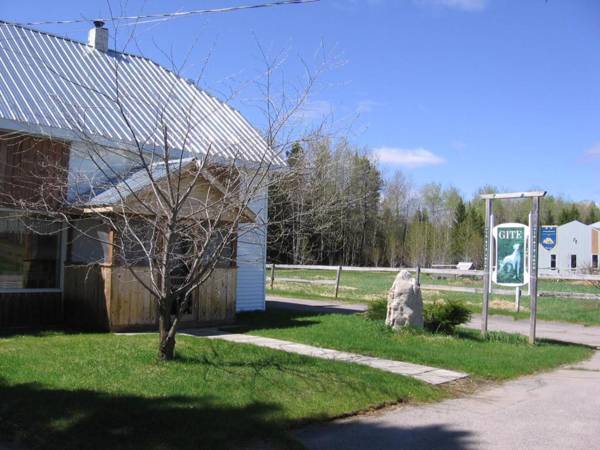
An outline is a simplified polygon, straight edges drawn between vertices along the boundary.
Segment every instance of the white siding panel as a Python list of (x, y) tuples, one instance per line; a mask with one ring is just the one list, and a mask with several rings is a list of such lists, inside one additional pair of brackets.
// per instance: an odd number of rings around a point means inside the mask
[[(592, 239), (591, 234), (592, 226), (586, 225), (578, 221), (573, 221), (557, 227), (557, 235), (556, 246), (550, 251), (546, 250), (540, 243), (539, 250), (538, 266), (540, 273), (546, 274), (559, 273), (559, 274), (577, 272), (584, 272), (590, 268), (592, 263)], [(556, 254), (556, 270), (550, 270), (551, 254)], [(576, 255), (577, 263), (577, 267), (575, 270), (571, 269), (571, 255)]]
[[(240, 225), (238, 230), (237, 261), (238, 266), (237, 279), (237, 289), (236, 308), (237, 312), (261, 310), (265, 310), (265, 275), (266, 253), (266, 225), (258, 227), (254, 224), (247, 225)], [(250, 207), (257, 215), (259, 221), (266, 224), (267, 210), (267, 198), (266, 193), (253, 201)]]

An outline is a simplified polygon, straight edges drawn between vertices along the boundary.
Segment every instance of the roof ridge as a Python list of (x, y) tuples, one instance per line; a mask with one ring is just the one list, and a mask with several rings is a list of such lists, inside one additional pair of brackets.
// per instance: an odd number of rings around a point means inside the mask
[[(85, 47), (91, 47), (86, 42), (82, 41), (62, 35), (35, 28), (21, 23), (8, 21), (0, 19), (0, 24), (3, 24), (17, 27), (25, 30), (34, 32), (63, 40), (84, 46)], [(147, 57), (141, 55), (137, 55), (133, 53), (127, 52), (111, 49), (109, 49), (106, 53), (120, 54), (148, 60), (158, 64)]]
[[(237, 113), (247, 121), (244, 115), (239, 110), (217, 95), (197, 85), (197, 83), (183, 76), (146, 56), (128, 52), (110, 49), (105, 53), (109, 53), (128, 56), (145, 60), (170, 73), (183, 81), (189, 85), (208, 95), (228, 108)], [(87, 43), (79, 40), (28, 26), (17, 22), (13, 22), (0, 19), (0, 24), (8, 25), (34, 32), (81, 45), (87, 48), (91, 47)]]

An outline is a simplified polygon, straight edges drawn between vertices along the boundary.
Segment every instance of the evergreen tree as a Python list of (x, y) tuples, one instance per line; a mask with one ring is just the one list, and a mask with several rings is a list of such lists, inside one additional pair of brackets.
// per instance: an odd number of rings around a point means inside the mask
[(464, 202), (461, 198), (456, 206), (454, 213), (454, 218), (451, 229), (450, 238), (450, 254), (452, 263), (458, 263), (462, 258), (464, 254), (465, 240), (465, 222), (467, 218), (467, 211)]
[(568, 223), (575, 220), (581, 220), (580, 212), (575, 204), (571, 204), (571, 207), (564, 207), (561, 211), (559, 217), (559, 225), (564, 225), (562, 224)]
[(589, 225), (598, 222), (600, 219), (600, 210), (597, 205), (593, 202), (591, 202), (586, 216), (585, 223)]
[(543, 221), (543, 225), (554, 225), (554, 216), (551, 209), (549, 208), (548, 207), (545, 211)]

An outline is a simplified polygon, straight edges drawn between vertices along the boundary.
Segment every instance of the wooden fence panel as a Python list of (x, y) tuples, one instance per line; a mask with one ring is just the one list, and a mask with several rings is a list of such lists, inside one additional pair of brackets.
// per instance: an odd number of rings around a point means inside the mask
[(29, 328), (52, 327), (63, 325), (63, 309), (62, 296), (60, 292), (46, 292), (30, 293), (0, 293), (0, 328)]
[(65, 320), (68, 325), (76, 328), (100, 330), (108, 330), (110, 325), (108, 311), (108, 304), (110, 293), (110, 268), (97, 265), (85, 266), (66, 265), (65, 269), (64, 278)]

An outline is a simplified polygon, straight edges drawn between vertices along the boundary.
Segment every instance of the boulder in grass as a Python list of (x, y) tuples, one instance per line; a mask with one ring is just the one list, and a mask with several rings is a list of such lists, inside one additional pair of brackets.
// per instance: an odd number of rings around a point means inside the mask
[(415, 280), (408, 271), (402, 270), (397, 276), (388, 294), (386, 325), (391, 327), (395, 330), (410, 326), (411, 327), (422, 329), (424, 324), (423, 317), (423, 303), (420, 289)]

